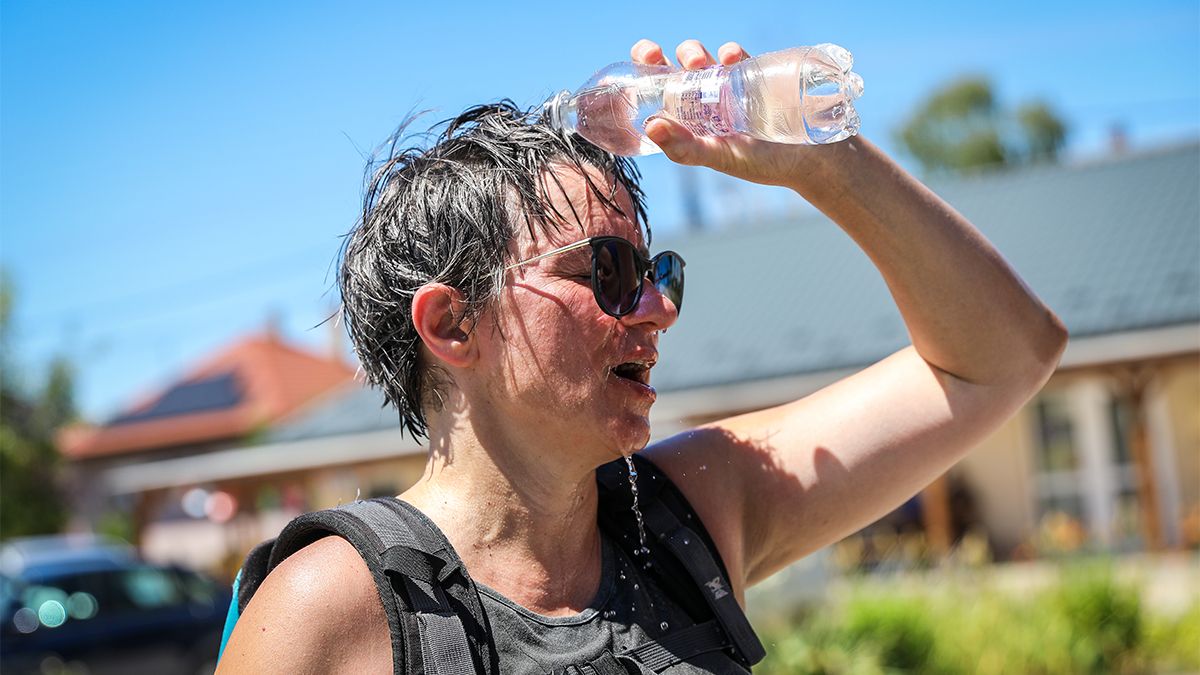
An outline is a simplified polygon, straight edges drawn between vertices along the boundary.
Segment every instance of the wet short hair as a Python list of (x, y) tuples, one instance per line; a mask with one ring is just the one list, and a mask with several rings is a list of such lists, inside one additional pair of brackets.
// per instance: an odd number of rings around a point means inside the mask
[[(521, 110), (508, 100), (473, 107), (421, 134), (405, 135), (415, 118), (410, 116), (367, 164), (361, 218), (343, 241), (337, 275), (342, 304), (341, 313), (367, 383), (382, 390), (387, 401), (397, 409), (402, 427), (418, 440), (428, 435), (425, 405), (441, 406), (446, 378), (432, 364), (422, 363), (421, 340), (412, 321), (412, 301), (417, 290), (430, 281), (449, 285), (462, 293), (468, 325), (499, 295), (510, 244), (521, 225), (535, 238), (544, 227), (570, 222), (549, 200), (550, 182), (562, 189), (558, 176), (548, 170), (557, 165), (578, 167), (596, 198), (649, 232), (639, 172), (631, 160), (610, 154), (577, 137), (551, 129), (534, 110)], [(615, 198), (622, 187), (631, 198), (635, 214), (624, 213)], [(613, 179), (602, 185), (587, 175), (588, 166)], [(582, 222), (571, 204), (572, 221)]]

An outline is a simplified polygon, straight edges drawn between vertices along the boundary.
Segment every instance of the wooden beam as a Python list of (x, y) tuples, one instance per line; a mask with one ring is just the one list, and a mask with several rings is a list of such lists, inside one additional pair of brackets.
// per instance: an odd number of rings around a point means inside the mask
[(943, 474), (921, 492), (922, 523), (930, 553), (937, 558), (943, 558), (949, 553), (953, 542), (952, 524), (949, 503), (948, 475)]

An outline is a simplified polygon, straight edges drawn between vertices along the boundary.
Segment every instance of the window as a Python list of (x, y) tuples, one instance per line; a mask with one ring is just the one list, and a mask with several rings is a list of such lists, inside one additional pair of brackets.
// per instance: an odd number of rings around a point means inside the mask
[(1145, 515), (1139, 502), (1137, 466), (1133, 460), (1133, 446), (1138, 419), (1137, 399), (1113, 389), (1113, 383), (1102, 377), (1080, 378), (1066, 388), (1043, 391), (1036, 404), (1035, 494), (1038, 536), (1044, 550), (1064, 552), (1075, 550), (1091, 540), (1111, 550), (1122, 551), (1138, 550), (1142, 547), (1141, 522)]
[(1072, 420), (1065, 396), (1045, 396), (1038, 401), (1037, 408), (1041, 443), (1038, 449), (1038, 469), (1043, 472), (1073, 471), (1077, 469), (1079, 464), (1074, 442)]
[(1056, 392), (1044, 392), (1039, 398), (1036, 405), (1038, 440), (1035, 450), (1036, 525), (1039, 548), (1046, 553), (1075, 551), (1086, 542), (1086, 519), (1083, 487), (1081, 477), (1081, 459), (1076, 441), (1075, 422), (1072, 412), (1069, 391)]
[(1114, 464), (1116, 489), (1112, 528), (1114, 546), (1120, 550), (1138, 550), (1142, 547), (1141, 532), (1141, 512), (1138, 493), (1138, 471), (1133, 457), (1132, 444), (1136, 411), (1133, 400), (1126, 396), (1113, 396), (1108, 407), (1113, 441), (1110, 461)]

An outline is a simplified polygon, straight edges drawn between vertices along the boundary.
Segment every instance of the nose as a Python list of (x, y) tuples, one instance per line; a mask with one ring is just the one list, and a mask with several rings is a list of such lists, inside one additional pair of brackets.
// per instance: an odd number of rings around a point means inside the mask
[(672, 301), (667, 298), (649, 278), (643, 278), (642, 294), (636, 308), (620, 320), (630, 325), (646, 325), (653, 331), (665, 330), (675, 323), (678, 318), (678, 309)]

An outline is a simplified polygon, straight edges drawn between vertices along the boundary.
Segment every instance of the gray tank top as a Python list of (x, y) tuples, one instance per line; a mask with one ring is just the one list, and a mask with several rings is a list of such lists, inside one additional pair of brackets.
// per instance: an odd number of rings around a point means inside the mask
[[(597, 595), (583, 612), (569, 617), (549, 617), (537, 614), (513, 602), (493, 589), (477, 582), (483, 605), (488, 618), (503, 673), (525, 675), (561, 672), (566, 666), (588, 664), (606, 651), (619, 652), (695, 624), (625, 553), (602, 533), (602, 575)], [(661, 671), (670, 675), (728, 674), (744, 675), (749, 672), (725, 652), (709, 652)]]

